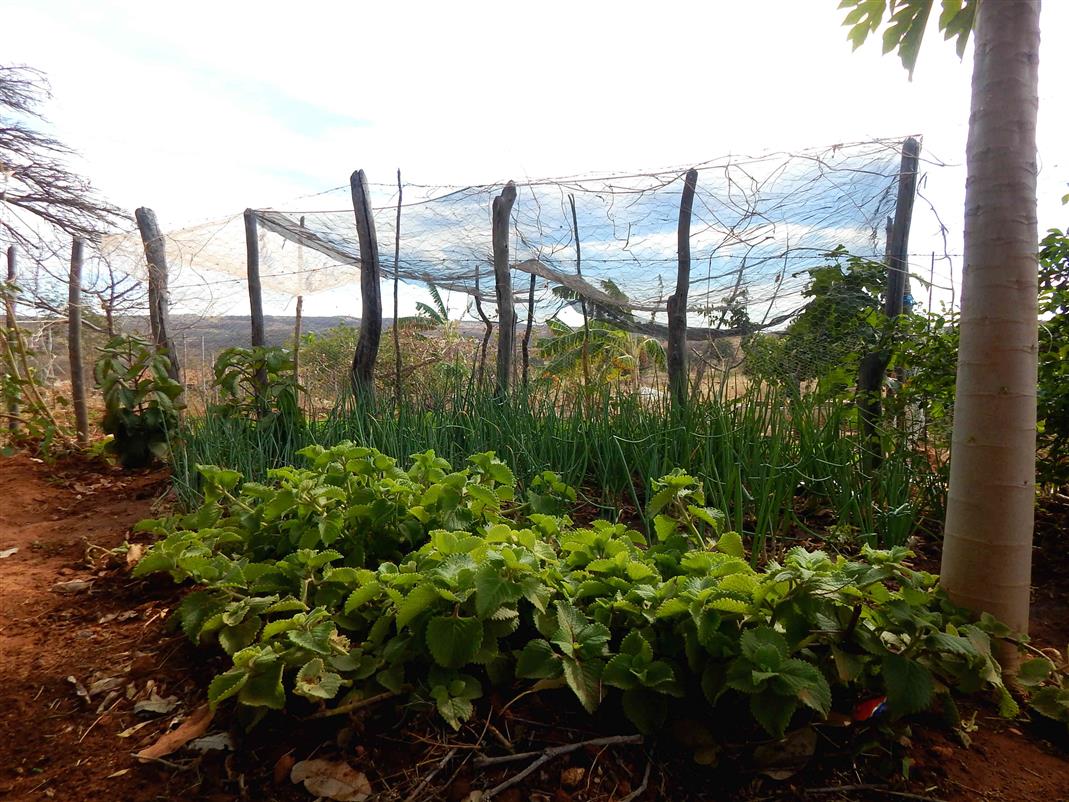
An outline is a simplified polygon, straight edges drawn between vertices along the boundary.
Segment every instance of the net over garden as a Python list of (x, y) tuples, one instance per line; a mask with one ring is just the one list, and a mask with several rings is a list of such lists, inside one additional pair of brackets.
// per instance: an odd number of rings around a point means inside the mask
[[(699, 164), (690, 235), (691, 261), (688, 318), (697, 335), (740, 325), (757, 328), (779, 325), (801, 306), (809, 268), (826, 263), (825, 253), (841, 245), (853, 255), (883, 259), (887, 218), (894, 213), (903, 139), (897, 138), (754, 156), (726, 156)], [(510, 219), (510, 252), (515, 300), (522, 320), (530, 291), (528, 276), (535, 276), (535, 318), (541, 320), (583, 300), (598, 313), (629, 328), (660, 330), (666, 321), (666, 305), (677, 281), (677, 229), (686, 167), (637, 172), (516, 181), (517, 196)], [(401, 281), (478, 298), (492, 316), (495, 302), (491, 228), (493, 198), (501, 194), (505, 182), (468, 186), (431, 186), (405, 182), (397, 243), (398, 186), (369, 179), (383, 280), (393, 279), (395, 243), (398, 247), (396, 271)], [(287, 209), (258, 209), (261, 280), (266, 293), (278, 299), (330, 291), (359, 282), (360, 251), (349, 185), (300, 200)], [(240, 297), (245, 278), (245, 233), (241, 214), (166, 234), (172, 277), (172, 301), (180, 307)], [(136, 233), (112, 238), (105, 246), (134, 273), (144, 273), (144, 256)]]

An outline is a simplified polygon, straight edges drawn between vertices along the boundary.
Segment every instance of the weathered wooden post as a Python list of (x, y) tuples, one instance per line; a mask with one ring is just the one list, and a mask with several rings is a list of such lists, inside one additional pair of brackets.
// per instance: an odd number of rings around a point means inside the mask
[(536, 275), (532, 273), (530, 276), (528, 298), (527, 318), (524, 336), (522, 343), (522, 382), (525, 389), (528, 386), (529, 378), (529, 350), (533, 327), (536, 281)]
[(676, 291), (668, 298), (667, 307), (668, 328), (667, 351), (667, 362), (669, 387), (673, 405), (680, 408), (687, 403), (688, 385), (687, 307), (690, 277), (690, 233), (693, 203), (698, 175), (697, 170), (691, 169), (686, 173), (680, 205), (677, 236), (678, 265)]
[(483, 308), (481, 302), (480, 276), (479, 265), (476, 265), (475, 286), (474, 304), (477, 313), (484, 324), (485, 328), (478, 355), (477, 387), (481, 390), (484, 382), (486, 359), (488, 344), (492, 334), (493, 325)]
[[(297, 245), (297, 277), (299, 293), (296, 299), (293, 354), (294, 372), (294, 382), (299, 388), (300, 384), (300, 343), (302, 331), (304, 274), (303, 243), (299, 241)], [(301, 215), (299, 225), (303, 233), (305, 226), (305, 216)]]
[(168, 283), (168, 269), (166, 257), (165, 241), (160, 230), (154, 210), (141, 206), (135, 212), (135, 218), (142, 239), (146, 260), (148, 276), (148, 296), (151, 339), (156, 348), (164, 350), (170, 363), (169, 374), (175, 381), (180, 381), (181, 371), (175, 346), (170, 333)]
[[(7, 268), (7, 281), (9, 285), (9, 292), (4, 293), (5, 313), (5, 334), (8, 344), (7, 352), (13, 355), (18, 347), (18, 339), (16, 309), (14, 290), (17, 278), (17, 252), (14, 245), (10, 245), (6, 250)], [(8, 428), (13, 433), (18, 432), (20, 408), (18, 393), (12, 393), (7, 400)], [(12, 357), (11, 371), (17, 371)]]
[(400, 168), (397, 172), (398, 197), (396, 210), (395, 229), (395, 243), (393, 269), (393, 340), (395, 355), (395, 405), (399, 408), (403, 395), (402, 372), (402, 362), (398, 321), (399, 315), (399, 253), (401, 216), (403, 192)]
[(69, 281), (68, 310), (68, 350), (71, 385), (71, 398), (75, 414), (78, 445), (84, 447), (88, 446), (88, 415), (81, 342), (82, 307), (81, 292), (82, 269), (84, 258), (84, 244), (80, 238), (74, 238), (72, 245)]
[(509, 262), (509, 232), (512, 208), (516, 198), (515, 184), (509, 180), (500, 195), (492, 200), (492, 242), (499, 324), (498, 347), (496, 370), (496, 392), (501, 396), (509, 391), (512, 374), (516, 315), (513, 300), (511, 274)]
[[(589, 342), (590, 334), (588, 310), (585, 297), (580, 293), (580, 303), (583, 320), (582, 364), (584, 380), (584, 389), (589, 392), (591, 385), (591, 379), (589, 357)], [(576, 256), (576, 271), (577, 277), (582, 278), (581, 264), (582, 260), (580, 235), (578, 225), (574, 193), (569, 195), (569, 199), (573, 228)]]
[[(903, 145), (894, 219), (889, 231), (886, 257), (887, 269), (887, 288), (884, 310), (889, 334), (893, 334), (896, 318), (902, 314), (908, 277), (908, 251), (909, 233), (919, 168), (920, 142), (910, 136)], [(882, 390), (886, 372), (893, 354), (891, 344), (887, 341), (880, 349), (863, 356), (859, 368), (857, 398), (862, 448), (862, 465), (868, 471), (876, 470), (882, 462), (883, 454), (878, 428), (882, 413)]]
[(359, 333), (351, 370), (351, 385), (355, 396), (359, 399), (373, 400), (374, 396), (374, 370), (382, 332), (382, 314), (379, 252), (366, 175), (363, 170), (357, 170), (351, 176), (350, 182), (360, 251), (360, 278), (362, 309)]
[[(244, 224), (247, 258), (247, 279), (250, 302), (250, 316), (251, 330), (250, 343), (253, 348), (261, 348), (266, 346), (265, 329), (262, 302), (262, 293), (259, 269), (259, 250), (257, 218), (253, 209), (247, 208), (244, 212)], [(261, 368), (255, 375), (255, 390), (258, 408), (262, 415), (266, 410), (266, 401), (265, 397), (267, 381), (266, 368)]]

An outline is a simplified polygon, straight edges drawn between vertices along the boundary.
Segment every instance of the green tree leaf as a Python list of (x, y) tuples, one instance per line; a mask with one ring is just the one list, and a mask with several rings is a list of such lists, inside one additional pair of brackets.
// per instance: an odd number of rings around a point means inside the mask
[(925, 710), (930, 705), (934, 690), (933, 678), (929, 670), (913, 659), (898, 654), (888, 654), (882, 658), (882, 672), (887, 692), (888, 708), (897, 716), (907, 715)]
[(483, 636), (483, 624), (478, 618), (438, 616), (428, 621), (426, 633), (427, 646), (436, 663), (444, 668), (459, 668), (473, 661), (482, 644)]

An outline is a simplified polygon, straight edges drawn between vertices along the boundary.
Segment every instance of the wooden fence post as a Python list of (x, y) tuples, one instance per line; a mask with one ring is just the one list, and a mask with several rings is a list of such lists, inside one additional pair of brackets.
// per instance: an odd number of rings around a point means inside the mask
[(522, 343), (522, 381), (524, 389), (528, 386), (529, 378), (529, 352), (531, 336), (532, 336), (535, 300), (536, 276), (533, 272), (530, 276), (528, 299), (527, 319), (524, 337)]
[(168, 285), (168, 268), (166, 258), (165, 241), (160, 231), (157, 219), (153, 210), (146, 207), (140, 207), (135, 212), (135, 217), (141, 236), (146, 258), (148, 277), (148, 297), (151, 339), (156, 348), (164, 350), (170, 363), (169, 374), (174, 381), (181, 381), (181, 370), (173, 340), (170, 333)]
[[(253, 348), (261, 348), (266, 346), (266, 342), (262, 300), (262, 293), (259, 268), (259, 251), (257, 218), (253, 209), (247, 208), (244, 212), (244, 225), (247, 259), (247, 279), (250, 302), (250, 343)], [(266, 369), (260, 369), (255, 377), (258, 406), (262, 409), (265, 401), (264, 394), (267, 382)]]
[(680, 205), (677, 238), (678, 263), (676, 291), (668, 298), (667, 307), (668, 329), (667, 360), (669, 388), (673, 405), (679, 407), (686, 405), (689, 380), (688, 372), (687, 309), (690, 275), (690, 232), (693, 203), (698, 175), (697, 170), (691, 169), (686, 173)]
[(863, 356), (859, 369), (857, 398), (862, 444), (862, 465), (868, 471), (876, 470), (882, 462), (883, 456), (878, 428), (882, 413), (882, 390), (887, 368), (893, 355), (893, 346), (887, 339), (894, 334), (895, 319), (902, 314), (908, 275), (908, 251), (909, 233), (919, 168), (920, 143), (910, 136), (903, 145), (894, 219), (889, 231), (886, 259), (887, 267), (887, 288), (884, 311), (887, 318), (887, 333), (879, 349)]
[[(13, 287), (17, 279), (17, 253), (14, 245), (10, 245), (6, 250), (7, 268), (7, 280), (10, 292), (4, 294), (5, 310), (5, 336), (9, 345), (8, 352), (14, 354), (18, 346), (16, 307)], [(14, 433), (18, 431), (20, 410), (18, 393), (12, 393), (7, 402), (8, 426), (10, 432)], [(16, 367), (12, 358), (11, 370), (15, 371)]]
[[(584, 389), (589, 392), (591, 385), (591, 380), (589, 356), (589, 341), (590, 335), (588, 311), (585, 296), (580, 293), (579, 297), (583, 321), (582, 365), (584, 381)], [(576, 255), (576, 273), (578, 277), (582, 278), (581, 264), (582, 260), (580, 235), (578, 225), (574, 193), (569, 195), (569, 201), (571, 212)]]
[(71, 385), (71, 397), (76, 419), (77, 442), (82, 447), (88, 446), (88, 415), (81, 342), (82, 305), (81, 294), (81, 284), (84, 255), (84, 244), (80, 238), (74, 238), (72, 245), (69, 281), (68, 312), (68, 349)]
[(512, 377), (516, 314), (513, 301), (511, 274), (509, 262), (509, 233), (512, 208), (516, 198), (515, 184), (509, 180), (500, 195), (492, 200), (492, 237), (496, 292), (499, 323), (498, 348), (496, 368), (496, 392), (501, 395), (508, 393)]
[(374, 399), (374, 371), (382, 332), (382, 313), (379, 252), (366, 175), (363, 170), (357, 170), (351, 176), (350, 183), (360, 250), (360, 278), (362, 309), (358, 339), (351, 368), (351, 384), (355, 397), (370, 400)]
[(395, 355), (395, 405), (399, 410), (403, 395), (402, 370), (402, 362), (400, 342), (400, 334), (398, 322), (399, 314), (399, 261), (400, 231), (403, 191), (400, 168), (397, 173), (398, 198), (396, 210), (395, 229), (395, 243), (393, 269), (393, 340)]

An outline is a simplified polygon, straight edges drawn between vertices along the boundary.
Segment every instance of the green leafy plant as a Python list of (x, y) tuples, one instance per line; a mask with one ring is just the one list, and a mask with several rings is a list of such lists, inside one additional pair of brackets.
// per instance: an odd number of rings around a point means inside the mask
[(538, 511), (549, 487), (560, 505), (572, 496), (555, 475), (541, 476), (537, 503), (518, 490), (513, 472), (491, 453), (475, 454), (460, 471), (430, 451), (416, 455), (407, 470), (372, 448), (343, 444), (304, 449), (308, 467), (276, 469), (265, 483), (242, 482), (238, 472), (202, 466), (204, 503), (188, 514), (143, 523), (162, 538), (134, 569), (139, 576), (158, 571), (200, 585), (176, 611), (181, 628), (198, 644), (218, 643), (234, 664), (213, 682), (208, 694), (214, 706), (231, 697), (258, 710), (281, 709), (292, 694), (320, 705), (397, 692), (433, 708), (455, 729), (471, 717), (488, 684), (517, 693), (566, 687), (587, 711), (614, 704), (642, 731), (654, 731), (674, 705), (705, 707), (709, 716), (748, 708), (754, 725), (773, 735), (851, 708), (859, 697), (886, 694), (892, 716), (905, 716), (939, 703), (952, 706), (951, 693), (990, 690), (1013, 712), (990, 648), (989, 624), (972, 622), (946, 600), (932, 575), (909, 568), (907, 549), (863, 550), (859, 561), (798, 548), (759, 569), (748, 562), (741, 537), (723, 529), (723, 517), (705, 506), (700, 481), (677, 471), (655, 482), (647, 514), (658, 521), (654, 543), (623, 524), (598, 519), (580, 528), (558, 510)]
[(214, 367), (214, 381), (222, 400), (212, 409), (212, 413), (227, 417), (253, 417), (260, 421), (281, 420), (294, 423), (300, 419), (299, 388), (295, 379), (293, 357), (288, 350), (277, 347), (233, 348), (225, 349), (217, 358)]
[(102, 347), (95, 365), (95, 380), (103, 395), (106, 410), (103, 422), (104, 432), (112, 437), (104, 446), (108, 452), (115, 455), (124, 468), (143, 467), (167, 456), (169, 435), (177, 431), (178, 413), (181, 408), (182, 385), (169, 376), (169, 361), (163, 352), (155, 350), (150, 343), (131, 335), (113, 337)]
[(1055, 228), (1042, 240), (1039, 258), (1039, 312), (1040, 316), (1038, 390), (1038, 445), (1042, 458), (1037, 462), (1038, 484), (1064, 487), (1069, 481), (1069, 235)]

